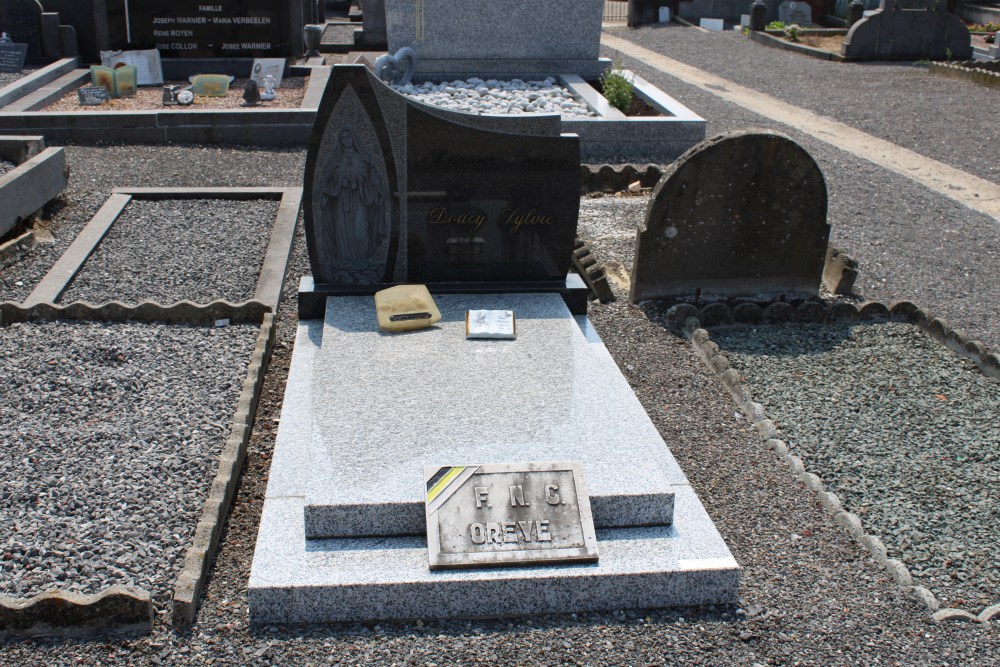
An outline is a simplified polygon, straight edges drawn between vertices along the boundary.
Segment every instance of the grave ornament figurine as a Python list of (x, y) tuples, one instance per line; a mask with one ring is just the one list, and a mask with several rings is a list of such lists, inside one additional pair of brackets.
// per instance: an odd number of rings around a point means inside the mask
[(2, 32), (0, 35), (0, 45), (5, 45), (9, 46), (15, 44), (7, 32)]
[(323, 232), (319, 242), (325, 246), (323, 256), (335, 258), (337, 283), (375, 283), (382, 280), (390, 232), (390, 222), (385, 215), (383, 203), (387, 195), (387, 188), (383, 174), (377, 169), (355, 130), (348, 125), (343, 127), (333, 150), (320, 175), (321, 228)]
[(416, 53), (411, 47), (402, 47), (394, 55), (384, 54), (378, 57), (374, 64), (374, 70), (377, 76), (383, 81), (390, 84), (407, 85), (412, 79), (416, 62)]
[(264, 91), (260, 95), (260, 100), (274, 100), (276, 97), (274, 86), (275, 77), (269, 74), (264, 76)]

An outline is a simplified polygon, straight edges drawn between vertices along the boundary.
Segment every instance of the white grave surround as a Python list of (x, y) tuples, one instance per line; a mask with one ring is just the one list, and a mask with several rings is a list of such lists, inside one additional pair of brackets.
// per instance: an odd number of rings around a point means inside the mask
[[(691, 605), (736, 603), (740, 569), (672, 455), (585, 315), (573, 317), (558, 294), (436, 295), (443, 320), (433, 327), (397, 335), (378, 331), (372, 297), (353, 296), (328, 298), (325, 321), (304, 319), (299, 324), (249, 582), (250, 619), (254, 624), (480, 617)], [(430, 571), (425, 530), (424, 466), (495, 464), (581, 460), (597, 533), (599, 562)], [(519, 326), (516, 340), (466, 340), (465, 315), (469, 309), (514, 310)]]
[(724, 19), (710, 18), (702, 18), (700, 21), (700, 27), (706, 30), (713, 31), (724, 31)]

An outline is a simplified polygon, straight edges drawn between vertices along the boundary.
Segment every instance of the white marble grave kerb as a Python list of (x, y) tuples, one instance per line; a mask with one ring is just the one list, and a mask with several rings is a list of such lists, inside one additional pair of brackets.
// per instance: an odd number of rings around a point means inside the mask
[[(253, 623), (339, 621), (509, 615), (736, 602), (739, 568), (652, 423), (586, 318), (575, 319), (557, 294), (505, 294), (436, 296), (443, 318), (437, 327), (403, 334), (379, 333), (371, 297), (330, 297), (325, 322), (303, 320), (299, 326), (249, 584), (250, 615)], [(431, 466), (581, 460), (597, 533), (600, 562), (430, 571), (425, 533), (424, 466)], [(519, 336), (513, 341), (465, 340), (464, 315), (467, 309), (512, 309), (518, 314)]]

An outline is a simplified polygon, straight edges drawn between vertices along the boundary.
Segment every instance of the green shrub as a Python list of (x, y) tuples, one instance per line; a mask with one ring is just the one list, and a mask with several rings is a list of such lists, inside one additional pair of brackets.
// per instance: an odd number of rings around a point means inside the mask
[(603, 95), (611, 105), (621, 111), (625, 111), (630, 105), (633, 97), (632, 78), (624, 73), (620, 61), (616, 60), (611, 68), (605, 71), (601, 76), (600, 80)]
[(767, 30), (782, 30), (785, 28), (785, 24), (781, 21), (771, 21), (766, 27)]

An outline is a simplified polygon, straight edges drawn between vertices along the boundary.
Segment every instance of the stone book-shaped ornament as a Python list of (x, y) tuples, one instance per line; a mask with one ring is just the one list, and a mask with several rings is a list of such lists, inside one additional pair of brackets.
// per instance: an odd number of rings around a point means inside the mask
[(305, 229), (316, 290), (328, 293), (372, 293), (392, 283), (459, 284), (565, 283), (569, 269), (579, 210), (579, 139), (574, 135), (561, 135), (559, 115), (524, 118), (485, 116), (445, 111), (407, 99), (378, 79), (364, 65), (335, 65), (321, 102), (308, 153), (305, 174)]

